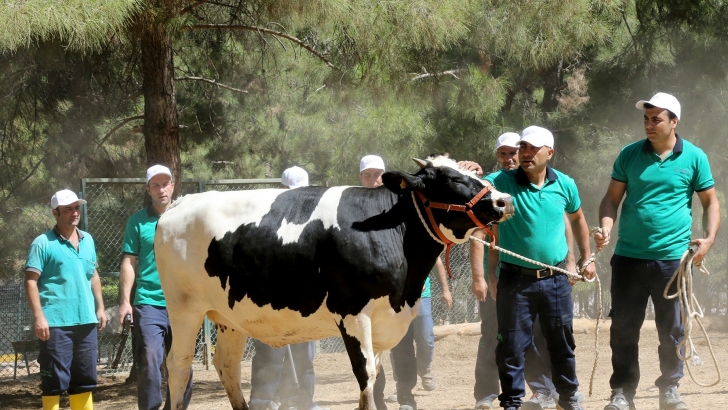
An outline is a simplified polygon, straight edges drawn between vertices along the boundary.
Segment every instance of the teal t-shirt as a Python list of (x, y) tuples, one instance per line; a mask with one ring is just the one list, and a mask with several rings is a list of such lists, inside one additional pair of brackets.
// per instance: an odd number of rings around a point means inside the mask
[(161, 286), (154, 253), (154, 237), (157, 223), (160, 217), (151, 206), (137, 212), (130, 217), (126, 226), (122, 248), (123, 253), (137, 257), (138, 268), (136, 279), (136, 291), (132, 305), (151, 305), (161, 307), (166, 307), (166, 301)]
[[(425, 282), (421, 296), (423, 298), (430, 298), (431, 296), (431, 287), (430, 278), (429, 275)], [(435, 271), (433, 270), (433, 272), (437, 272)]]
[(35, 238), (30, 247), (26, 262), (25, 270), (39, 273), (38, 286), (42, 310), (50, 327), (74, 326), (87, 324), (98, 323), (95, 311), (95, 302), (91, 287), (91, 280), (96, 270), (97, 258), (93, 239), (89, 233), (78, 230), (79, 243), (78, 250), (54, 228)]
[[(520, 167), (515, 170), (502, 170), (489, 175), (485, 178), (498, 190), (512, 195), (515, 211), (513, 217), (499, 224), (499, 246), (531, 259), (554, 266), (566, 258), (568, 251), (567, 241), (565, 237), (564, 212), (573, 213), (580, 209), (580, 200), (575, 182), (568, 176), (547, 166), (546, 171), (546, 180), (540, 189), (529, 181), (525, 172)], [(500, 254), (501, 261), (529, 268), (541, 268), (506, 254)]]
[(614, 163), (612, 175), (613, 179), (626, 184), (626, 191), (620, 215), (618, 238), (615, 254), (622, 256), (650, 260), (669, 260), (680, 259), (690, 242), (692, 218), (691, 210), (693, 193), (711, 189), (715, 184), (706, 154), (699, 148), (678, 136), (672, 152), (663, 160), (655, 152), (647, 139), (630, 144), (623, 148)]

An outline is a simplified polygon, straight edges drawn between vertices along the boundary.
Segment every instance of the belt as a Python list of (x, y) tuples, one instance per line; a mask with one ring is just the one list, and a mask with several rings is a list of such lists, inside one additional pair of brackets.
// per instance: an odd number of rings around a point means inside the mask
[[(553, 276), (561, 273), (553, 270), (549, 268), (539, 269), (527, 268), (517, 265), (506, 262), (501, 261), (500, 266), (501, 270), (506, 270), (508, 271), (531, 276), (535, 276), (537, 279), (541, 279)], [(560, 268), (565, 268), (565, 260), (564, 260), (555, 265)]]

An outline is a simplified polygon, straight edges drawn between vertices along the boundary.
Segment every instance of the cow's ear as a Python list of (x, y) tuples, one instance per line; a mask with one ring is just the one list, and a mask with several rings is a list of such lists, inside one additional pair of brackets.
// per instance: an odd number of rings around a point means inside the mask
[(395, 193), (402, 194), (410, 191), (414, 189), (424, 189), (424, 184), (421, 177), (419, 176), (397, 171), (393, 171), (389, 172), (385, 172), (382, 176), (382, 181), (386, 188)]

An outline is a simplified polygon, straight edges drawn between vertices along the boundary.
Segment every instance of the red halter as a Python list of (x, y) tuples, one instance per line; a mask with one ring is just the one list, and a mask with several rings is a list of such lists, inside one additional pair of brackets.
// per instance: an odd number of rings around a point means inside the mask
[(485, 230), (492, 240), (492, 244), (495, 244), (495, 236), (487, 225), (478, 220), (478, 219), (471, 210), (483, 196), (494, 188), (490, 185), (485, 187), (465, 205), (448, 204), (429, 201), (422, 192), (416, 191), (417, 195), (425, 208), (429, 221), (435, 234), (446, 246), (446, 255), (445, 262), (448, 275), (452, 280), (453, 276), (450, 267), (450, 251), (455, 243), (446, 237), (436, 222), (432, 212), (432, 208), (466, 213), (478, 227)]

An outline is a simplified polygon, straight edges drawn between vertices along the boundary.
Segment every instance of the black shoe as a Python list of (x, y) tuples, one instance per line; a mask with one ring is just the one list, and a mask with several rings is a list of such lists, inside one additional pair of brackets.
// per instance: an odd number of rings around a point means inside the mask
[(680, 395), (678, 391), (677, 386), (668, 386), (665, 390), (661, 390), (660, 394), (659, 399), (660, 410), (688, 410), (687, 405), (681, 400)]

